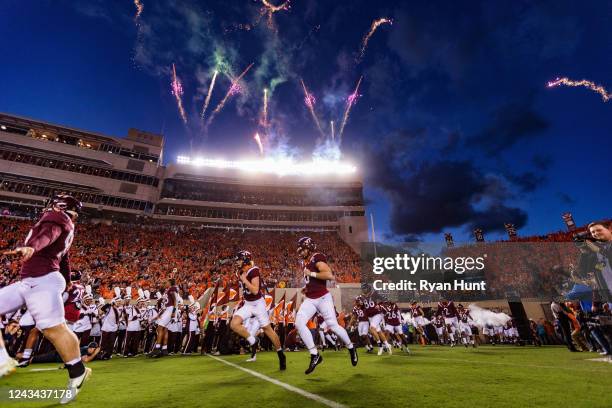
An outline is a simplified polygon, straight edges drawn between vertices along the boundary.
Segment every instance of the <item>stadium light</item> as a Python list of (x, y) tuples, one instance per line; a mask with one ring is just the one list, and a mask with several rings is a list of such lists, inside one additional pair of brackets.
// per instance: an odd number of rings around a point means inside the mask
[(257, 160), (232, 161), (221, 159), (197, 158), (193, 159), (187, 156), (177, 156), (177, 163), (191, 165), (199, 167), (208, 167), (224, 169), (234, 169), (252, 173), (272, 173), (280, 176), (289, 175), (303, 175), (301, 176), (316, 175), (335, 174), (340, 175), (347, 174), (351, 174), (356, 171), (356, 167), (348, 163), (319, 159), (308, 162), (297, 163), (290, 159), (274, 159), (270, 158)]

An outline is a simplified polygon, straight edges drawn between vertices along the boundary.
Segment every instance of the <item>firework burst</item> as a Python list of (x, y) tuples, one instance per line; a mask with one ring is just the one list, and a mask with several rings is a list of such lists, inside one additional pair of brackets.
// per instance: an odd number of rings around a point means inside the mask
[(316, 99), (313, 94), (309, 92), (303, 80), (300, 80), (302, 85), (305, 96), (304, 97), (304, 103), (308, 108), (319, 132), (324, 136), (324, 133), (320, 125), (320, 122), (318, 118), (314, 109), (314, 105), (316, 104)]
[(607, 102), (612, 96), (603, 86), (595, 84), (594, 82), (585, 79), (578, 81), (571, 80), (566, 77), (561, 78), (557, 78), (553, 81), (548, 82), (547, 85), (549, 87), (556, 87), (562, 85), (573, 87), (585, 87), (601, 95), (604, 102)]
[(361, 76), (358, 81), (355, 88), (354, 92), (347, 97), (347, 102), (338, 136), (339, 138), (339, 142), (341, 142), (344, 129), (348, 120), (352, 106), (356, 103), (357, 100), (360, 95), (358, 94), (359, 88), (363, 78), (363, 76)]
[(331, 133), (331, 138), (333, 142), (335, 139), (335, 132), (334, 121), (332, 121), (334, 120), (330, 121)]
[(144, 6), (140, 0), (134, 0), (134, 5), (136, 8), (136, 14), (134, 18), (136, 22), (137, 20), (137, 23), (144, 9)]
[(264, 129), (267, 129), (268, 125), (268, 89), (266, 88), (264, 89), (263, 102), (263, 106), (261, 119), (260, 124)]
[(254, 140), (255, 140), (257, 144), (261, 155), (265, 154), (264, 153), (263, 145), (260, 137), (259, 133), (256, 133), (254, 136)]
[(182, 84), (179, 78), (177, 77), (175, 65), (173, 63), (172, 68), (172, 73), (171, 92), (174, 96), (176, 100), (179, 113), (182, 119), (185, 124), (187, 123), (187, 119), (185, 111), (183, 107), (182, 98), (183, 93), (183, 89)]
[(206, 111), (209, 105), (211, 97), (215, 84), (216, 79), (218, 74), (218, 70), (215, 70), (209, 86), (208, 92), (203, 107), (201, 115), (201, 119), (204, 120), (205, 114)]
[(230, 97), (241, 91), (241, 87), (238, 83), (246, 74), (252, 67), (255, 63), (251, 63), (232, 83), (225, 96), (224, 97), (214, 110), (209, 117), (207, 123), (206, 121), (205, 129), (209, 129), (208, 128), (216, 116), (223, 108)]
[(370, 39), (375, 32), (381, 25), (386, 24), (392, 25), (393, 21), (388, 18), (379, 18), (381, 19), (374, 20), (371, 25), (369, 32), (365, 35), (362, 41), (359, 55), (357, 59), (357, 63), (361, 62), (364, 56)]
[(290, 0), (287, 0), (280, 4), (276, 5), (271, 4), (269, 0), (262, 0), (263, 7), (262, 10), (262, 15), (267, 13), (267, 24), (270, 29), (274, 29), (273, 14), (280, 11), (286, 11), (290, 9)]

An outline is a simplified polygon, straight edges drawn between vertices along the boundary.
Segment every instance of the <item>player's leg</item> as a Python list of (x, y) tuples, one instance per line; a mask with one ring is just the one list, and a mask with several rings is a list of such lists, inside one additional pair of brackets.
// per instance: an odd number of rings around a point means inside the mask
[(296, 321), (295, 325), (304, 344), (308, 350), (311, 358), (309, 366), (305, 372), (305, 374), (310, 374), (323, 360), (315, 345), (312, 332), (307, 325), (309, 320), (314, 316), (317, 311), (317, 308), (314, 300), (306, 297), (303, 301), (296, 315)]
[(27, 306), (30, 311), (38, 329), (42, 331), (44, 335), (53, 345), (65, 364), (68, 371), (69, 379), (66, 393), (60, 402), (65, 403), (69, 402), (75, 398), (84, 382), (89, 377), (91, 370), (83, 365), (81, 358), (78, 339), (65, 323), (62, 293), (65, 288), (65, 280), (58, 271), (39, 278), (30, 278), (36, 283), (23, 293)]
[(286, 370), (286, 359), (279, 337), (272, 327), (270, 321), (268, 313), (266, 309), (265, 301), (263, 299), (259, 299), (255, 304), (252, 312), (259, 325), (272, 343), (275, 350), (276, 350), (279, 361), (280, 370)]
[[(21, 281), (4, 287), (0, 291), (0, 315), (4, 315), (15, 311), (22, 307), (25, 301), (21, 291), (22, 285)], [(9, 356), (3, 338), (0, 332), (0, 377), (10, 374), (14, 371), (17, 364), (17, 362)]]
[(346, 330), (338, 323), (334, 306), (333, 299), (330, 293), (327, 294), (318, 299), (316, 306), (319, 313), (323, 318), (328, 328), (337, 335), (340, 340), (344, 343), (349, 351), (352, 365), (356, 366), (358, 362), (358, 358), (356, 350)]
[(246, 303), (239, 310), (235, 312), (230, 323), (230, 329), (243, 338), (247, 340), (250, 346), (253, 346), (256, 342), (255, 336), (250, 333), (248, 329), (244, 326), (243, 322), (247, 319), (252, 315), (250, 308)]
[(31, 361), (33, 353), (33, 350), (38, 341), (40, 332), (36, 327), (33, 327), (28, 333), (25, 344), (23, 353), (19, 361), (19, 367), (25, 367), (29, 365)]
[(300, 307), (296, 315), (296, 326), (301, 338), (311, 355), (317, 355), (318, 353), (312, 334), (310, 330), (307, 326), (308, 321), (314, 316), (317, 310), (312, 299), (308, 298), (305, 298)]

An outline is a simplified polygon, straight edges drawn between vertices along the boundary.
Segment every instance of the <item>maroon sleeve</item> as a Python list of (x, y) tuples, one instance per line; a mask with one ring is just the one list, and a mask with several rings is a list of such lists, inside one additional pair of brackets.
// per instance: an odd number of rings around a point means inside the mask
[(313, 257), (313, 261), (315, 265), (319, 262), (327, 262), (326, 256), (324, 254), (318, 253)]
[(63, 230), (61, 226), (57, 224), (48, 222), (42, 224), (38, 232), (30, 238), (27, 242), (27, 246), (32, 247), (37, 252), (53, 243), (61, 234)]
[(67, 283), (71, 282), (70, 281), (71, 272), (70, 261), (68, 253), (66, 253), (62, 258), (60, 261), (60, 272), (63, 276)]

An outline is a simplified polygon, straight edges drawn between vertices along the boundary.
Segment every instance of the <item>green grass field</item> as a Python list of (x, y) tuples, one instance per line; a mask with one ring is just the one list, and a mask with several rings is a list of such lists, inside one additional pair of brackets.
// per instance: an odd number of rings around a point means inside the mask
[[(73, 405), (81, 407), (182, 407), (189, 406), (218, 407), (299, 407), (303, 406), (372, 407), (522, 407), (612, 407), (612, 363), (587, 361), (598, 356), (592, 353), (570, 353), (562, 347), (542, 347), (486, 346), (474, 349), (429, 346), (414, 348), (411, 356), (398, 352), (392, 356), (379, 356), (367, 354), (361, 349), (359, 366), (351, 367), (347, 352), (324, 352), (324, 362), (309, 377), (303, 374), (309, 356), (304, 352), (288, 353), (288, 368), (286, 372), (279, 372), (275, 353), (260, 353), (256, 363), (245, 363), (246, 356), (225, 356), (219, 357), (235, 365), (229, 365), (207, 356), (174, 356), (157, 359), (136, 358), (132, 359), (114, 358), (110, 361), (97, 361), (89, 365), (94, 373)], [(47, 368), (56, 368), (58, 364), (39, 364), (23, 369), (0, 381), (3, 392), (8, 388), (60, 388), (65, 386), (67, 372), (58, 370), (34, 371)], [(289, 391), (281, 385), (241, 370), (235, 364), (297, 388)], [(53, 402), (9, 403), (2, 401), (2, 406), (53, 406)], [(325, 400), (312, 400), (320, 396)]]

